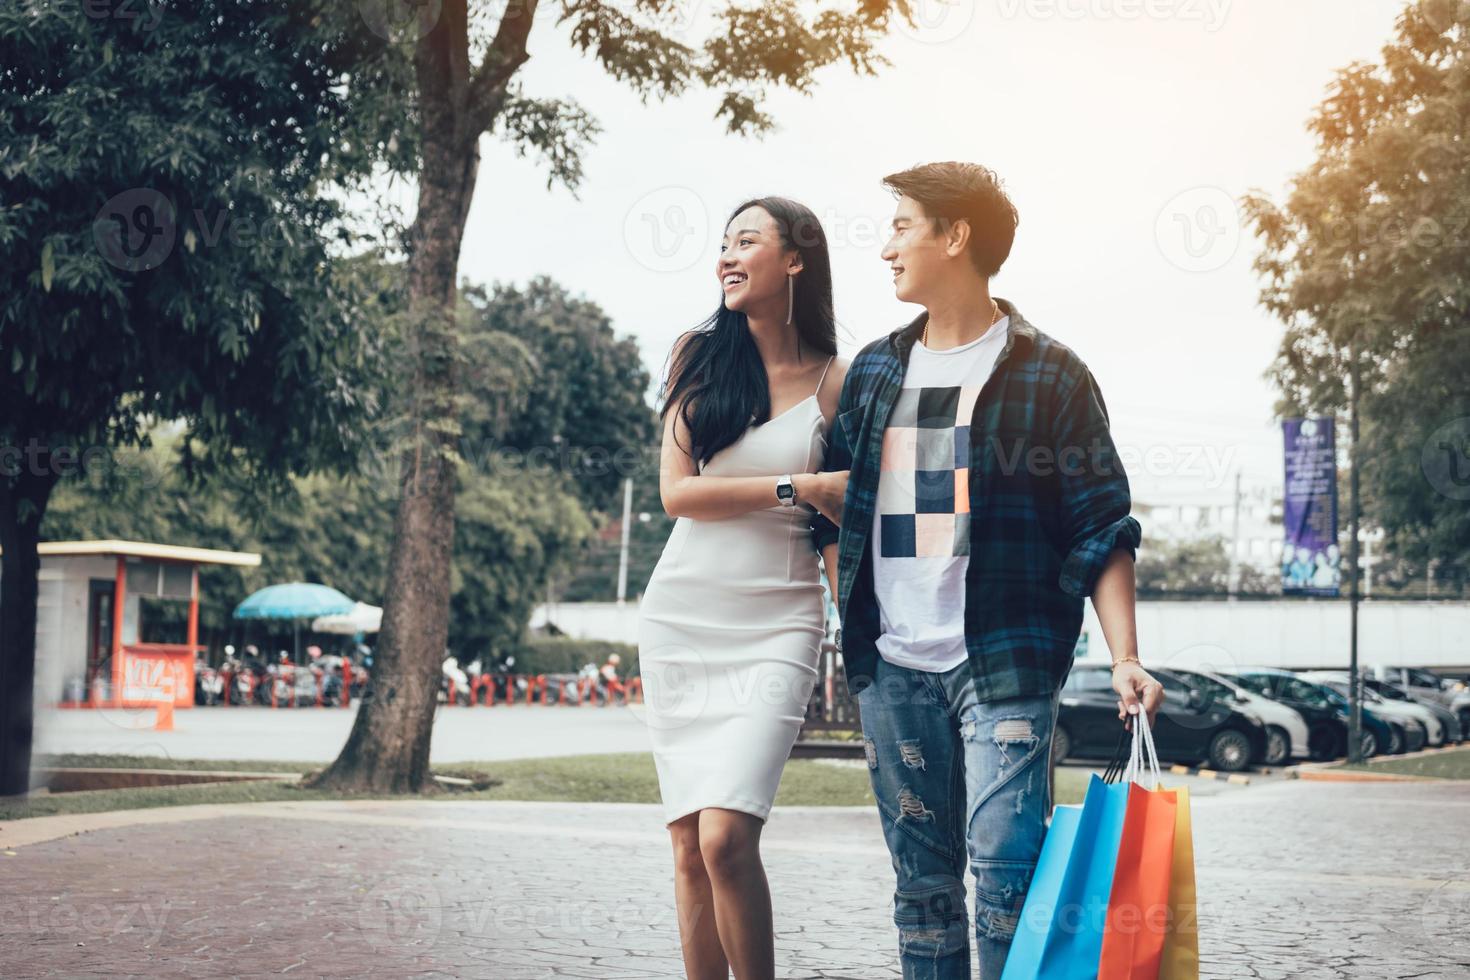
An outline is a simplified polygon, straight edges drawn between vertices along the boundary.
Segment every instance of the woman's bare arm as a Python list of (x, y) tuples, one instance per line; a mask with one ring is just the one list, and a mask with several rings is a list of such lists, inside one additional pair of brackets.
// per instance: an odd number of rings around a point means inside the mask
[[(725, 477), (700, 474), (685, 447), (691, 445), (689, 431), (676, 405), (665, 416), (660, 462), (660, 495), (666, 513), (672, 517), (687, 517), (698, 520), (717, 520), (781, 505), (775, 492), (777, 475), (746, 477)], [(845, 474), (806, 473), (792, 473), (798, 503), (809, 503), (820, 510), (831, 508), (833, 478), (840, 476), (845, 490)]]

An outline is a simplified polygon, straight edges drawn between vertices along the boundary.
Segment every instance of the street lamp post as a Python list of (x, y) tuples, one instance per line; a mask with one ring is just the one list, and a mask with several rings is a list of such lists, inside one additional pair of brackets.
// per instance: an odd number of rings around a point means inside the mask
[(1349, 763), (1363, 762), (1361, 751), (1361, 702), (1358, 672), (1359, 552), (1359, 398), (1360, 378), (1356, 332), (1350, 342), (1349, 452), (1350, 514), (1349, 567), (1350, 583), (1350, 649), (1349, 682), (1350, 713), (1348, 759)]

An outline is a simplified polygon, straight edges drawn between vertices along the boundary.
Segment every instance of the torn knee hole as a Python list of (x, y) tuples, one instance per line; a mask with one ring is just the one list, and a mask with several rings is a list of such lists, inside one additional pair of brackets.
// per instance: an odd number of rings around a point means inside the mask
[(1002, 756), (1003, 765), (1010, 762), (1011, 758), (1007, 749), (1012, 746), (1033, 744), (1038, 741), (1031, 720), (1024, 718), (998, 720), (994, 728), (993, 739)]
[(1015, 740), (1025, 740), (1033, 737), (1033, 726), (1031, 721), (1025, 718), (1003, 719), (996, 723), (994, 736), (998, 741)]
[(898, 802), (901, 816), (921, 820), (928, 820), (933, 818), (933, 812), (925, 806), (921, 799), (915, 795), (909, 787), (905, 786), (900, 789), (898, 796)]
[(917, 741), (901, 741), (899, 745), (901, 761), (910, 769), (926, 769), (926, 763), (923, 756), (921, 747)]

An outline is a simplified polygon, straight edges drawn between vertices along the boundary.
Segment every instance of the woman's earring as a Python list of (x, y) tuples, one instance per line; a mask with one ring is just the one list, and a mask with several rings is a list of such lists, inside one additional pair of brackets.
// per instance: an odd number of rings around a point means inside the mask
[(788, 317), (786, 322), (789, 326), (793, 322), (794, 306), (794, 276), (788, 275)]

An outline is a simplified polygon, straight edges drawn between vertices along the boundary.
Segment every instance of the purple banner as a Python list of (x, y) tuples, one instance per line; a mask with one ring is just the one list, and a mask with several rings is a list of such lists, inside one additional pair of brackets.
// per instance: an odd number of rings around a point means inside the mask
[(1335, 597), (1339, 595), (1342, 576), (1337, 530), (1336, 458), (1333, 419), (1298, 419), (1283, 421), (1285, 473), (1283, 508), (1284, 542), (1282, 558), (1283, 593)]

